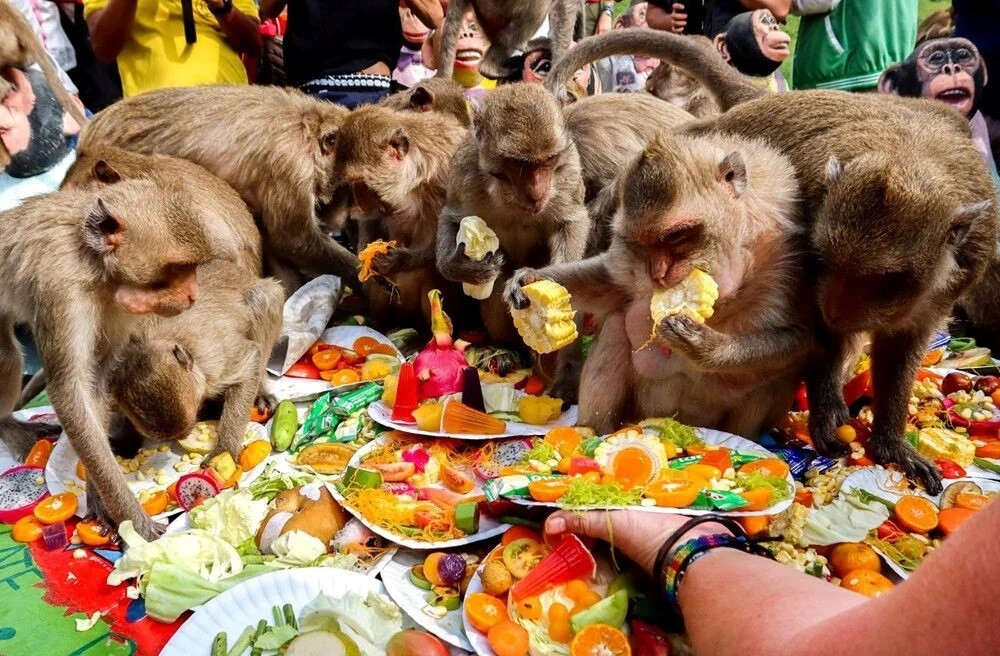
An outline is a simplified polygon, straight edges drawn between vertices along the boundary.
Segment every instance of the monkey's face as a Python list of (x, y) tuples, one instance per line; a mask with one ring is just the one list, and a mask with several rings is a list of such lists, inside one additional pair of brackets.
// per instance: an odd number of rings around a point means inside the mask
[(535, 160), (524, 160), (505, 157), (491, 163), (488, 172), (494, 180), (495, 188), (502, 190), (502, 194), (529, 213), (535, 215), (540, 214), (545, 208), (553, 193), (553, 180), (559, 167), (562, 153), (557, 152)]
[(389, 217), (407, 203), (407, 198), (421, 181), (410, 153), (410, 143), (407, 130), (391, 111), (377, 107), (357, 109), (345, 122), (337, 136), (335, 160), (335, 177), (338, 183), (350, 185), (357, 204), (364, 214), (379, 213)]

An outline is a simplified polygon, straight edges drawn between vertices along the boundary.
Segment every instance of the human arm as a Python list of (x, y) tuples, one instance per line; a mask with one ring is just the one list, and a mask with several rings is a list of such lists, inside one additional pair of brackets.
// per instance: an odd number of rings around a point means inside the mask
[(90, 14), (86, 19), (90, 34), (92, 48), (97, 59), (105, 63), (113, 62), (123, 49), (131, 33), (135, 17), (138, 0), (109, 0), (104, 7)]
[(423, 24), (428, 27), (435, 30), (439, 29), (444, 19), (444, 12), (440, 0), (405, 0), (404, 3)]
[(646, 19), (648, 26), (653, 29), (677, 33), (682, 33), (686, 26), (687, 16), (684, 5), (679, 3), (669, 3), (648, 4)]
[(766, 9), (770, 11), (778, 21), (784, 21), (792, 9), (793, 0), (740, 0), (740, 3), (748, 10)]
[(259, 7), (260, 16), (265, 19), (272, 19), (278, 17), (285, 8), (287, 4), (287, 0), (261, 0)]
[[(260, 31), (260, 21), (254, 16), (249, 15), (233, 4), (225, 11), (225, 0), (204, 0), (213, 13), (228, 43), (236, 52), (254, 57), (260, 56), (263, 46), (263, 41)], [(215, 13), (222, 11), (225, 13)]]
[(614, 3), (609, 1), (602, 1), (600, 5), (598, 18), (595, 24), (594, 34), (597, 35), (605, 33), (609, 31), (613, 28), (613, 21)]

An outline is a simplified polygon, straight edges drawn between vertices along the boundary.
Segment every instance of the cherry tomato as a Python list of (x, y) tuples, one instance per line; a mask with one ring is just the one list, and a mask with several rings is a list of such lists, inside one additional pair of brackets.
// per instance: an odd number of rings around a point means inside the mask
[(966, 471), (958, 464), (949, 460), (939, 459), (934, 461), (934, 463), (941, 473), (942, 477), (946, 479), (954, 479), (966, 477)]
[(887, 520), (877, 527), (877, 537), (881, 540), (894, 540), (906, 534), (893, 520)]
[(526, 394), (537, 396), (543, 394), (545, 390), (545, 385), (543, 381), (536, 376), (532, 375), (525, 380), (524, 388), (523, 389)]
[(297, 362), (284, 374), (287, 376), (299, 378), (320, 379), (320, 371), (313, 363), (301, 363)]
[(318, 352), (312, 356), (312, 362), (321, 372), (335, 369), (342, 357), (342, 351), (334, 349), (326, 349)]
[(794, 502), (807, 507), (812, 507), (814, 501), (812, 492), (805, 489), (796, 491)]
[(594, 459), (583, 456), (574, 456), (570, 458), (569, 470), (568, 473), (572, 475), (583, 474), (590, 472), (600, 472), (600, 465)]

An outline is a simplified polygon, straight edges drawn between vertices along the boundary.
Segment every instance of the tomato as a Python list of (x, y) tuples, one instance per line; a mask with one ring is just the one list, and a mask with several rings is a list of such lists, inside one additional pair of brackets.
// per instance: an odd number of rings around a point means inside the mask
[(794, 498), (794, 502), (807, 507), (812, 507), (814, 502), (813, 495), (811, 491), (804, 489), (797, 490)]
[(24, 464), (28, 466), (44, 468), (53, 449), (53, 443), (46, 439), (39, 439), (30, 450), (25, 459)]
[(906, 534), (892, 519), (887, 520), (877, 527), (877, 535), (878, 539), (892, 541), (897, 539)]
[(872, 398), (872, 379), (871, 370), (869, 369), (862, 372), (846, 383), (843, 388), (844, 401), (850, 406), (862, 398)]
[(54, 524), (65, 521), (72, 517), (78, 508), (78, 500), (75, 494), (68, 491), (48, 497), (34, 508), (34, 516), (41, 522), (45, 524)]
[(15, 542), (24, 543), (32, 542), (42, 537), (43, 525), (32, 515), (28, 515), (18, 520), (12, 527), (11, 537)]
[(397, 463), (374, 464), (368, 465), (373, 469), (379, 472), (382, 476), (383, 481), (388, 482), (400, 482), (405, 481), (416, 473), (416, 466), (411, 462), (399, 462)]
[(934, 461), (935, 466), (939, 469), (943, 478), (948, 479), (954, 479), (966, 477), (966, 471), (958, 464), (949, 460), (939, 459)]
[(519, 539), (530, 539), (541, 544), (542, 538), (538, 532), (529, 527), (521, 525), (514, 525), (503, 534), (501, 541), (501, 545), (505, 546)]
[(522, 538), (509, 543), (503, 550), (502, 559), (512, 576), (519, 580), (526, 577), (531, 571), (547, 554), (548, 550), (544, 545), (529, 538)]
[(434, 522), (442, 518), (440, 511), (436, 508), (419, 508), (414, 513), (414, 522), (418, 528), (423, 529)]
[(320, 379), (320, 371), (313, 363), (307, 363), (297, 362), (285, 372), (285, 375), (290, 377), (314, 379)]
[(600, 466), (595, 459), (582, 456), (574, 456), (570, 458), (569, 474), (573, 475), (580, 474), (584, 474), (590, 472), (600, 472)]
[(342, 357), (342, 351), (335, 349), (327, 349), (318, 352), (311, 357), (312, 362), (321, 372), (335, 369)]
[(87, 520), (79, 522), (76, 526), (77, 533), (84, 544), (91, 546), (101, 546), (109, 543), (111, 539), (111, 531), (98, 520)]
[(526, 378), (523, 390), (526, 394), (535, 396), (542, 395), (545, 391), (545, 383), (537, 376), (532, 375)]

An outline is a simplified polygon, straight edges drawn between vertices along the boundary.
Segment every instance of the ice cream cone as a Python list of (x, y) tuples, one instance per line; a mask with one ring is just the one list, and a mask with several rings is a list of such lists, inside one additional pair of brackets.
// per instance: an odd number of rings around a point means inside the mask
[(451, 398), (446, 402), (442, 417), (442, 428), (443, 432), (455, 434), (475, 434), (494, 435), (503, 434), (506, 429), (506, 423), (483, 412), (474, 409)]

